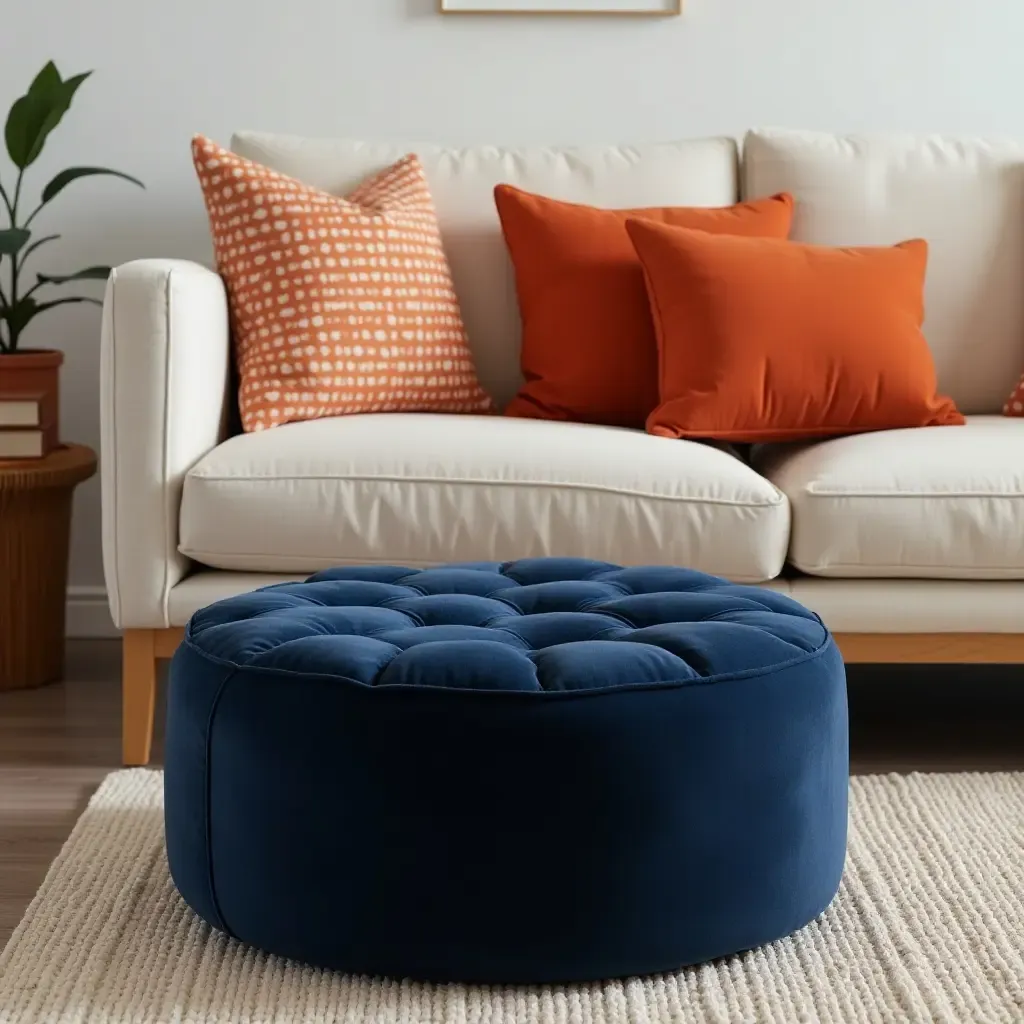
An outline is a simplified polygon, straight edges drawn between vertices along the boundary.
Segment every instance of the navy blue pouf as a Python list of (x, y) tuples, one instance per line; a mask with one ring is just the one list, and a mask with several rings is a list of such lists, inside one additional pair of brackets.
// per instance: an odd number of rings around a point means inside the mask
[(216, 928), (270, 952), (349, 972), (461, 982), (571, 982), (665, 971), (743, 950), (781, 937), (814, 919), (835, 896), (844, 864), (847, 822), (848, 736), (845, 675), (839, 651), (819, 618), (785, 596), (674, 567), (625, 568), (578, 559), (533, 559), (417, 570), (387, 566), (342, 568), (219, 602), (193, 615), (172, 665), (167, 728), (165, 790), (167, 849), (173, 880), (189, 905)]

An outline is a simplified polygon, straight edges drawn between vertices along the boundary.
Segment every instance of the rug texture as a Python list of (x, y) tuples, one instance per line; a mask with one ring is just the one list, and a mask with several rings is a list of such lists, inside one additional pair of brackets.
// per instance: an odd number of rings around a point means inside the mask
[[(110, 775), (90, 803), (0, 959), (0, 1022), (124, 1022), (209, 1024), (335, 1022), (398, 1024), (665, 1024), (759, 1022), (770, 1024), (931, 1021), (953, 1024), (1024, 1021), (1024, 774), (861, 777), (853, 779), (849, 856), (841, 893), (826, 914), (794, 936), (755, 951), (670, 975), (572, 987), (518, 988), (439, 986), (331, 974), (263, 954), (210, 931), (177, 896), (167, 872), (162, 833), (162, 778), (158, 772), (131, 770)], [(480, 930), (501, 926), (480, 907)]]

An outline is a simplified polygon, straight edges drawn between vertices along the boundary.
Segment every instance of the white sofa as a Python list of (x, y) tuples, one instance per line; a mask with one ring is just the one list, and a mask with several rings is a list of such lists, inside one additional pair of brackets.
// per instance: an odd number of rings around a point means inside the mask
[(500, 404), (518, 387), (518, 317), (512, 273), (493, 204), (492, 186), (505, 181), (549, 196), (604, 206), (727, 205), (742, 197), (789, 191), (798, 199), (794, 238), (822, 244), (886, 244), (921, 235), (931, 242), (926, 329), (943, 388), (970, 418), (967, 427), (884, 432), (812, 444), (756, 448), (749, 464), (728, 449), (604, 427), (487, 417), (377, 414), (294, 424), (257, 434), (230, 436), (229, 328), (224, 287), (215, 272), (192, 263), (146, 259), (117, 268), (107, 285), (102, 344), (102, 468), (105, 571), (113, 619), (125, 632), (125, 761), (148, 761), (155, 692), (155, 659), (170, 655), (190, 614), (210, 601), (335, 564), (385, 562), (411, 565), (558, 554), (627, 563), (675, 563), (784, 591), (821, 613), (850, 661), (1024, 661), (1024, 421), (997, 415), (1024, 366), (1024, 144), (932, 139), (848, 137), (758, 130), (739, 147), (730, 139), (584, 149), (461, 149), (239, 135), (232, 144), (239, 153), (339, 194), (412, 149), (427, 168), (480, 377)]

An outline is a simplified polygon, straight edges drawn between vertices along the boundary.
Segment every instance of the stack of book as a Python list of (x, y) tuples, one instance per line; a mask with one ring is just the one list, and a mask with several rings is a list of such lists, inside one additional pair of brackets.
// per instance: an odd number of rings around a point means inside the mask
[(44, 458), (58, 443), (56, 409), (50, 408), (51, 402), (50, 397), (44, 394), (0, 393), (0, 459), (23, 458)]

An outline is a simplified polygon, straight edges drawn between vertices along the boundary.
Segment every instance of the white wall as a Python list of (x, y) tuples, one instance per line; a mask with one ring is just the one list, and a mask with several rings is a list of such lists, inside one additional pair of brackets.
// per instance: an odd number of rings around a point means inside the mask
[[(66, 122), (51, 139), (32, 180), (38, 187), (65, 164), (105, 164), (139, 175), (149, 186), (145, 193), (112, 180), (81, 181), (67, 190), (37, 222), (39, 231), (63, 233), (48, 270), (158, 255), (208, 259), (205, 217), (189, 160), (188, 138), (200, 131), (226, 143), (233, 128), (317, 134), (451, 141), (554, 142), (636, 141), (739, 132), (755, 124), (836, 130), (905, 130), (1024, 136), (1024, 3), (1014, 0), (689, 0), (683, 18), (656, 19), (439, 16), (435, 0), (125, 0), (4, 1), (0, 56), (0, 107), (3, 111), (50, 56), (65, 75), (94, 67)], [(74, 305), (45, 315), (33, 327), (28, 343), (61, 347), (65, 352), (64, 437), (97, 444), (98, 310)], [(102, 585), (97, 482), (79, 491), (71, 584), (87, 596)]]

